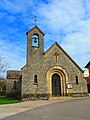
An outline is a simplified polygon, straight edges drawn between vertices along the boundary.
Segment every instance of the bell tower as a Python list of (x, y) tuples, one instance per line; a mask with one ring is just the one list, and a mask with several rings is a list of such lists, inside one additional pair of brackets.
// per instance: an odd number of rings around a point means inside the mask
[(43, 56), (44, 50), (44, 33), (36, 26), (34, 27), (26, 33), (27, 37), (27, 63), (28, 65), (30, 62), (30, 65), (32, 60), (34, 63), (34, 61), (38, 62), (38, 58)]

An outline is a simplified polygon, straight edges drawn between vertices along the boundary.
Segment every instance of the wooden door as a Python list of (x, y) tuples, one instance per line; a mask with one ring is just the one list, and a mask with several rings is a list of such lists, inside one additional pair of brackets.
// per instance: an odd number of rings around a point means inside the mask
[(52, 77), (52, 96), (61, 96), (61, 85), (60, 76), (57, 74), (53, 74)]

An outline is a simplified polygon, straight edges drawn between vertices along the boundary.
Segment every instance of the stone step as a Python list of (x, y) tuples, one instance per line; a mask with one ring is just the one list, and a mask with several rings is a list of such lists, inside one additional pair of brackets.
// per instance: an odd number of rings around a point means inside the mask
[(60, 97), (49, 97), (50, 100), (60, 100), (67, 99), (71, 99), (73, 97), (62, 96)]

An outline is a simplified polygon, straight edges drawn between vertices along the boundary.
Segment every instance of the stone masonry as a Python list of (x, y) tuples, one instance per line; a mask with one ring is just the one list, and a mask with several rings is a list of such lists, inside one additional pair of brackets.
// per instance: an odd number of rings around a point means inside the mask
[[(77, 64), (64, 50), (56, 41), (47, 51), (44, 52), (44, 33), (36, 26), (26, 33), (27, 37), (27, 52), (26, 65), (20, 70), (22, 70), (21, 89), (21, 98), (35, 96), (35, 95), (38, 97), (46, 95), (53, 96), (64, 96), (78, 94), (87, 94), (87, 84), (83, 76), (83, 71)], [(33, 42), (34, 39), (35, 44), (32, 44)], [(37, 41), (37, 46), (35, 46)], [(8, 87), (7, 89), (9, 89)], [(8, 82), (8, 79), (7, 80)]]

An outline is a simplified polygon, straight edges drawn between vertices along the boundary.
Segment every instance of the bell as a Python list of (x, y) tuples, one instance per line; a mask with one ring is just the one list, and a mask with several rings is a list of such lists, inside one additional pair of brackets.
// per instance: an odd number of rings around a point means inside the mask
[(34, 43), (37, 43), (37, 39), (38, 38), (34, 37)]

